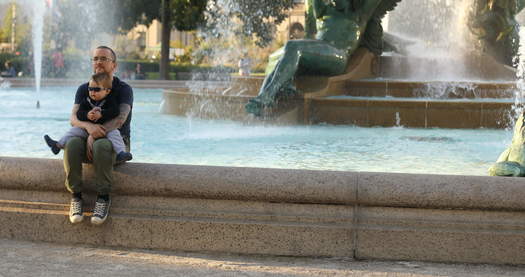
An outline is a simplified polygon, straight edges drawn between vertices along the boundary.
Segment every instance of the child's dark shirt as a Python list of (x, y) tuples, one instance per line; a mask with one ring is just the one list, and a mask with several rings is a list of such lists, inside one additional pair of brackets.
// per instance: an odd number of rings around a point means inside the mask
[(111, 92), (105, 98), (100, 101), (96, 101), (92, 99), (88, 96), (80, 101), (79, 108), (77, 112), (77, 118), (82, 121), (90, 121), (87, 116), (88, 112), (92, 110), (95, 107), (100, 107), (101, 111), (102, 117), (95, 122), (98, 124), (102, 124), (118, 116), (119, 114), (119, 105), (115, 96), (115, 93)]

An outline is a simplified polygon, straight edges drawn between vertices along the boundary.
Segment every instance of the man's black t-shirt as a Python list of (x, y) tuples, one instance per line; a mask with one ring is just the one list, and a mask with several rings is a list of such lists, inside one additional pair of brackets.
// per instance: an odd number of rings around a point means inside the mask
[[(122, 81), (117, 77), (113, 77), (112, 87), (111, 94), (115, 94), (114, 96), (117, 100), (118, 105), (123, 104), (130, 104), (131, 109), (127, 118), (125, 122), (119, 130), (123, 137), (130, 137), (130, 122), (132, 117), (133, 101), (133, 92), (131, 87), (126, 83)], [(88, 83), (84, 83), (78, 87), (75, 97), (75, 104), (79, 104), (85, 100), (89, 96), (88, 87)]]

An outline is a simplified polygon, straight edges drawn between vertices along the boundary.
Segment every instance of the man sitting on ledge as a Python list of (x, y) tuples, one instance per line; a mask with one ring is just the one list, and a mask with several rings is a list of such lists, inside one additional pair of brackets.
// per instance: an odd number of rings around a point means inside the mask
[(95, 174), (95, 181), (97, 197), (91, 220), (91, 224), (100, 225), (105, 221), (108, 215), (111, 202), (110, 195), (113, 180), (112, 175), (116, 154), (110, 141), (105, 137), (107, 132), (117, 129), (120, 131), (128, 152), (130, 147), (130, 123), (132, 114), (133, 98), (133, 92), (130, 86), (113, 75), (117, 67), (117, 58), (115, 52), (107, 46), (98, 46), (93, 53), (92, 62), (94, 73), (108, 73), (112, 82), (111, 93), (115, 93), (119, 107), (119, 115), (101, 125), (87, 121), (81, 121), (76, 117), (80, 102), (88, 96), (88, 83), (82, 84), (77, 90), (70, 120), (73, 126), (85, 129), (89, 135), (87, 139), (76, 137), (69, 139), (64, 149), (64, 168), (66, 175), (65, 185), (72, 195), (69, 218), (72, 223), (77, 223), (83, 221), (82, 200), (82, 162), (88, 160), (92, 161)]

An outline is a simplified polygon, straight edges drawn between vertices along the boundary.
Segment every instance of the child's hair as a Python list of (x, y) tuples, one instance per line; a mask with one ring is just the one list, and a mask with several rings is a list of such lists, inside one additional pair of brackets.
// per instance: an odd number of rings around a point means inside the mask
[(98, 84), (102, 85), (107, 88), (110, 88), (111, 86), (111, 81), (110, 76), (109, 74), (105, 72), (100, 72), (102, 73), (96, 73), (92, 75), (91, 79)]

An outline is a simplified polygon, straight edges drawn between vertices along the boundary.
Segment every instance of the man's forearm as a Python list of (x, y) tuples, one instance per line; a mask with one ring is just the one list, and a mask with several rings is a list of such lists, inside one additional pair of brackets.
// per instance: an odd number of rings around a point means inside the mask
[(90, 123), (91, 122), (83, 121), (79, 120), (77, 114), (79, 110), (79, 105), (77, 104), (75, 104), (72, 109), (72, 112), (70, 118), (70, 123), (73, 127), (77, 127), (85, 129), (87, 129)]
[(103, 124), (104, 128), (108, 131), (109, 131), (120, 128), (125, 122), (131, 110), (131, 109), (130, 105), (126, 104), (120, 104), (119, 109), (120, 111), (118, 116), (111, 120), (110, 120)]

